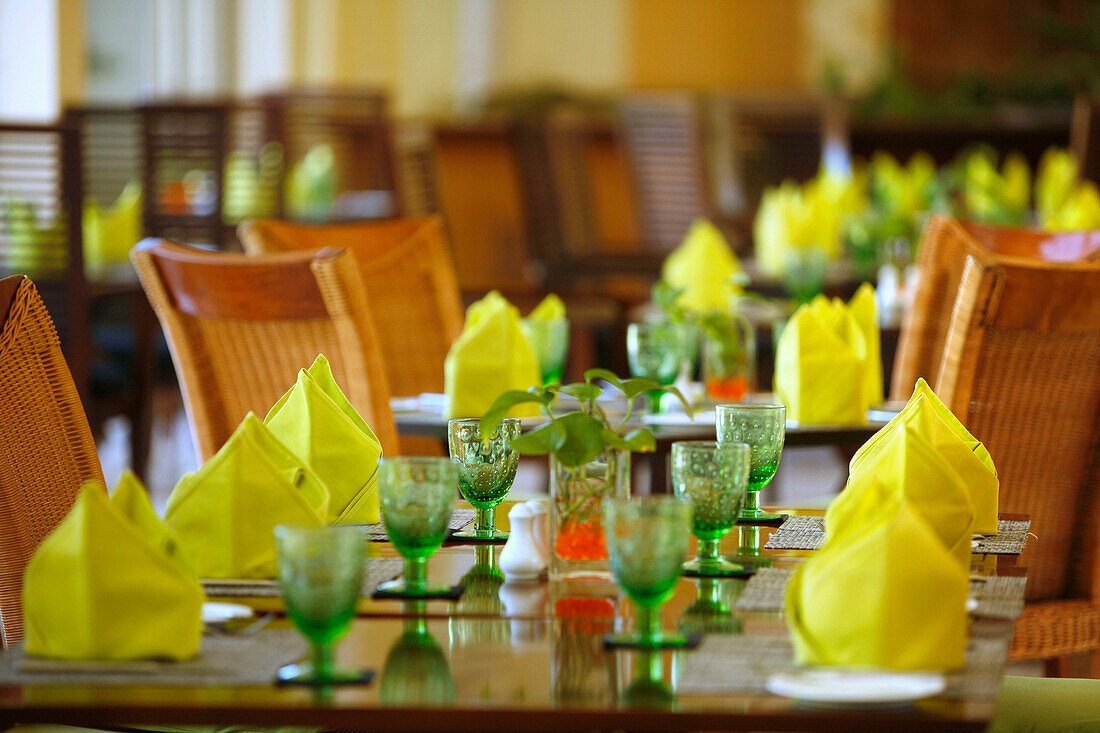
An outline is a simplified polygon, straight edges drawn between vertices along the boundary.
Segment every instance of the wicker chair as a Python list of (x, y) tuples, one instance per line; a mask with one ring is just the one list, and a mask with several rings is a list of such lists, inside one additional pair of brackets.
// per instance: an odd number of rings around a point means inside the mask
[(935, 378), (942, 356), (954, 301), (967, 255), (987, 252), (1045, 260), (1066, 262), (1100, 257), (1100, 231), (1047, 233), (1023, 228), (1000, 227), (935, 216), (927, 224), (922, 238), (918, 263), (921, 273), (912, 304), (902, 323), (891, 382), (891, 400), (907, 400), (918, 377), (923, 377), (931, 383)]
[(1012, 659), (1050, 659), (1100, 650), (1100, 473), (1100, 263), (1046, 263), (1028, 259), (985, 254), (966, 258), (936, 389), (952, 411), (987, 446), (1000, 473), (1000, 511), (1030, 515), (1035, 536), (1020, 562), (1029, 568), (1028, 604), (1017, 624), (1011, 652)]
[(22, 591), (24, 569), (38, 545), (69, 512), (82, 485), (88, 481), (104, 481), (88, 422), (62, 352), (56, 329), (34, 284), (23, 275), (0, 280), (0, 381), (0, 408), (5, 416), (0, 422), (0, 543), (0, 636), (4, 649), (23, 638)]
[(131, 257), (167, 337), (184, 398), (198, 457), (205, 461), (217, 451), (249, 411), (263, 415), (295, 381), (298, 370), (309, 365), (320, 352), (328, 357), (336, 378), (357, 410), (376, 432), (386, 454), (396, 453), (397, 436), (389, 401), (389, 390), (364, 289), (353, 258), (343, 249), (252, 257), (239, 254), (211, 253), (159, 239), (146, 239), (133, 250)]
[(297, 224), (274, 220), (257, 220), (243, 223), (239, 229), (239, 236), (248, 254), (264, 254), (302, 250), (317, 250), (327, 246), (345, 248), (354, 254), (370, 297), (370, 309), (379, 339), (391, 393), (398, 396), (412, 396), (425, 392), (444, 392), (443, 363), (451, 344), (461, 331), (463, 324), (463, 309), (457, 278), (441, 220), (437, 217), (368, 223), (317, 225)]

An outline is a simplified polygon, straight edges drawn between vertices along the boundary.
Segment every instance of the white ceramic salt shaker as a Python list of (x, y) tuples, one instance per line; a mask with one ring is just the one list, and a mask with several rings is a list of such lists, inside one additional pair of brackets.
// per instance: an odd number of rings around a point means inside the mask
[(510, 532), (509, 537), (499, 556), (499, 567), (509, 581), (536, 579), (545, 568), (545, 562), (535, 540), (532, 524), (534, 518), (530, 509), (525, 503), (517, 503), (509, 512)]
[(543, 559), (544, 566), (548, 566), (550, 561), (549, 516), (548, 507), (544, 502), (537, 500), (528, 500), (525, 504), (530, 509), (532, 516), (533, 537)]

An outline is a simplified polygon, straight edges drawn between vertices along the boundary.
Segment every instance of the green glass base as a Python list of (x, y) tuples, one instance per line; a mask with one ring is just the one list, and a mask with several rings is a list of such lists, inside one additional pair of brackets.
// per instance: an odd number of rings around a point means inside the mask
[(334, 668), (319, 676), (315, 674), (312, 662), (305, 661), (300, 663), (287, 665), (278, 669), (276, 677), (276, 685), (326, 686), (339, 685), (367, 685), (373, 680), (374, 672), (370, 670)]
[(482, 542), (485, 543), (502, 543), (508, 541), (509, 533), (498, 529), (494, 529), (489, 532), (477, 532), (473, 530), (465, 530), (453, 532), (450, 536), (450, 540), (474, 543)]
[(738, 524), (764, 524), (781, 523), (787, 515), (775, 514), (756, 509), (758, 510), (743, 510), (738, 519)]
[(461, 597), (465, 587), (461, 584), (450, 586), (427, 586), (411, 588), (407, 585), (404, 579), (398, 579), (380, 584), (371, 597), (377, 599), (437, 599), (456, 600)]
[(661, 649), (668, 648), (691, 649), (697, 647), (703, 635), (696, 633), (681, 634), (664, 632), (654, 635), (646, 635), (636, 632), (631, 632), (604, 636), (603, 643), (605, 649), (624, 648), (647, 649)]
[(747, 577), (754, 573), (754, 569), (727, 560), (723, 558), (704, 560), (700, 558), (696, 558), (683, 564), (683, 571), (686, 576), (695, 577)]

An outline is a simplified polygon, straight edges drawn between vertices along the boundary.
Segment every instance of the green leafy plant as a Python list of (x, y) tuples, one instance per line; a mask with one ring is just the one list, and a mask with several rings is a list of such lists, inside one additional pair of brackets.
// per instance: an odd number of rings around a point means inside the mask
[[(540, 455), (553, 454), (563, 465), (582, 466), (596, 459), (607, 450), (616, 449), (634, 452), (647, 452), (655, 449), (655, 438), (648, 428), (635, 428), (624, 432), (631, 417), (634, 399), (643, 394), (656, 391), (672, 393), (680, 400), (688, 414), (692, 414), (690, 405), (677, 389), (643, 378), (622, 379), (607, 369), (590, 369), (584, 373), (585, 381), (564, 385), (554, 384), (533, 387), (526, 391), (508, 391), (499, 396), (481, 420), (480, 429), (483, 435), (492, 435), (513, 406), (536, 402), (549, 421), (514, 440), (511, 445), (522, 455)], [(599, 379), (621, 391), (628, 402), (623, 416), (614, 424), (598, 400), (606, 392)], [(562, 394), (577, 400), (581, 409), (555, 414), (553, 409), (555, 401)]]

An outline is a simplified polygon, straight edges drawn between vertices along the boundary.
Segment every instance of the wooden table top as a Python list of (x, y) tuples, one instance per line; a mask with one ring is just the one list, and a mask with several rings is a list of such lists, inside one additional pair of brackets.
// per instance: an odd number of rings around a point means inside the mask
[[(865, 727), (886, 730), (984, 730), (994, 712), (995, 699), (929, 699), (909, 708), (887, 711), (816, 709), (765, 693), (710, 696), (678, 692), (669, 707), (636, 709), (622, 695), (641, 669), (658, 670), (662, 681), (674, 692), (690, 652), (603, 651), (601, 641), (607, 630), (629, 628), (632, 608), (611, 584), (506, 584), (485, 578), (471, 583), (460, 601), (430, 601), (417, 610), (398, 601), (364, 601), (347, 637), (340, 643), (337, 658), (344, 665), (373, 669), (377, 675), (371, 685), (315, 691), (300, 688), (252, 687), (53, 686), (35, 685), (0, 687), (0, 725), (23, 723), (94, 725), (196, 724), (330, 727), (403, 731), (616, 729), (649, 730), (778, 730), (849, 731)], [(429, 560), (429, 578), (440, 583), (455, 583), (479, 564), (493, 563), (500, 546), (447, 544)], [(730, 533), (722, 550), (762, 565), (793, 567), (810, 555), (808, 551), (750, 551), (740, 543), (763, 545), (773, 528), (765, 527)], [(733, 611), (727, 619), (744, 636), (787, 637), (782, 614)], [(665, 628), (676, 628), (700, 594), (700, 581), (683, 577), (661, 612)], [(1013, 557), (974, 556), (974, 573), (1025, 576)], [(1012, 623), (975, 618), (971, 634), (1009, 639)], [(723, 598), (732, 609), (745, 581), (721, 580)], [(279, 599), (236, 599), (262, 610), (280, 610)], [(372, 556), (396, 556), (390, 543), (371, 543)], [(428, 633), (435, 644), (409, 644), (407, 634)], [(501, 511), (497, 526), (507, 527), (506, 511)], [(290, 622), (280, 616), (271, 627), (285, 626)]]

